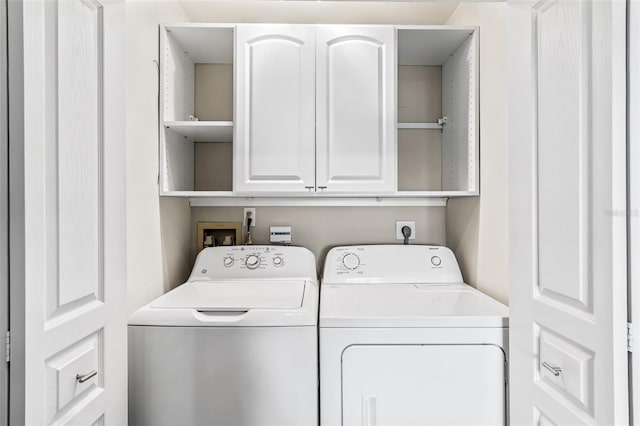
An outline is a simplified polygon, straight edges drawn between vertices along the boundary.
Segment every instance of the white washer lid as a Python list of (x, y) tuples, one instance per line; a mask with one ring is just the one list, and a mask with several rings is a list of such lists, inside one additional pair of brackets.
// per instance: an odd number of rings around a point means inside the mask
[(321, 286), (320, 327), (361, 327), (374, 328), (447, 327), (508, 327), (508, 308), (504, 305), (465, 284), (368, 284), (354, 285), (326, 284)]
[(194, 309), (200, 311), (238, 311), (254, 309), (294, 309), (302, 306), (305, 286), (305, 282), (301, 280), (272, 281), (268, 280), (237, 280), (232, 281), (198, 281), (185, 283), (151, 303), (151, 308), (181, 309), (179, 308)]

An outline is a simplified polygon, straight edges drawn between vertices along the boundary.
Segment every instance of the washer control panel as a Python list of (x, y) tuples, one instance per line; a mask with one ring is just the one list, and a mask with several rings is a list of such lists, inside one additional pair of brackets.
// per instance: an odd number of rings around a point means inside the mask
[(311, 275), (315, 280), (315, 259), (312, 253), (305, 248), (289, 246), (257, 246), (250, 246), (214, 247), (205, 249), (198, 255), (191, 278), (206, 279), (231, 278), (293, 277), (303, 277)]
[(252, 270), (274, 268), (281, 268), (287, 264), (287, 255), (277, 248), (279, 247), (259, 246), (241, 246), (230, 248), (223, 256), (222, 263), (225, 268), (236, 268)]
[(326, 260), (323, 281), (331, 283), (351, 282), (376, 283), (439, 283), (462, 282), (459, 266), (452, 252), (447, 247), (437, 246), (407, 245), (373, 245), (369, 246), (347, 246), (334, 248), (328, 254)]

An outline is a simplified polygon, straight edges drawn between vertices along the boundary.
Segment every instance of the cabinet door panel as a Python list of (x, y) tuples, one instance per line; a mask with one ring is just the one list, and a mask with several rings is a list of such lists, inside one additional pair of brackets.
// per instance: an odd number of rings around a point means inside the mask
[(395, 191), (396, 183), (395, 137), (394, 126), (395, 109), (394, 32), (392, 27), (327, 27), (318, 27), (316, 55), (317, 69), (316, 87), (317, 155), (317, 186), (332, 192), (386, 192)]
[(237, 68), (236, 76), (237, 92), (236, 104), (235, 165), (234, 190), (238, 191), (261, 192), (306, 191), (305, 186), (313, 186), (315, 178), (314, 129), (314, 79), (315, 75), (314, 40), (314, 30), (312, 26), (250, 25), (237, 26), (236, 50)]

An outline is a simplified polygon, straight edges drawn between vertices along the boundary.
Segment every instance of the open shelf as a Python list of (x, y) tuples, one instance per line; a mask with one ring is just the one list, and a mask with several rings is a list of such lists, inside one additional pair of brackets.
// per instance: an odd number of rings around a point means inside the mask
[(478, 38), (476, 28), (469, 27), (415, 26), (397, 26), (398, 59), (397, 84), (398, 112), (397, 117), (398, 193), (429, 197), (437, 194), (478, 195), (478, 158), (479, 134), (477, 129), (478, 113), (477, 79), (478, 75)]
[(198, 142), (232, 142), (233, 136), (233, 122), (229, 121), (176, 121), (172, 122), (164, 122), (165, 129), (170, 129), (177, 133), (177, 134)]
[(443, 125), (436, 123), (397, 123), (397, 129), (428, 129), (426, 130), (433, 129), (441, 130), (443, 129)]

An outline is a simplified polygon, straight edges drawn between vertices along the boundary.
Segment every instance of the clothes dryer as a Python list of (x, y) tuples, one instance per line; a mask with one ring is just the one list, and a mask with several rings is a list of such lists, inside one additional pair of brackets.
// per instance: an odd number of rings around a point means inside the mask
[(326, 426), (375, 425), (379, 426), (428, 425), (505, 425), (507, 421), (507, 369), (508, 308), (463, 282), (458, 264), (453, 253), (446, 247), (432, 246), (390, 245), (386, 246), (354, 246), (333, 248), (327, 255), (321, 289), (320, 316), (320, 348), (321, 424)]

